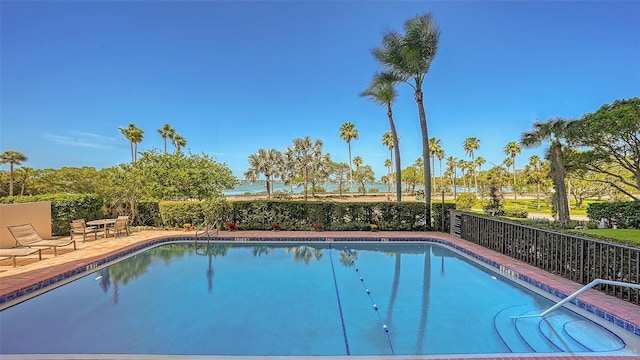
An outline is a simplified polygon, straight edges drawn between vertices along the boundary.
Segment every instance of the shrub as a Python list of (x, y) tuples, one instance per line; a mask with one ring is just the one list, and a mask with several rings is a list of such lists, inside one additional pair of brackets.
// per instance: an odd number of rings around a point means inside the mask
[(504, 216), (508, 217), (517, 218), (521, 218), (526, 219), (528, 216), (528, 211), (524, 209), (508, 209), (504, 210)]
[(461, 210), (470, 210), (473, 206), (475, 203), (477, 199), (476, 195), (473, 193), (463, 193), (458, 195), (455, 203), (456, 205), (456, 209)]

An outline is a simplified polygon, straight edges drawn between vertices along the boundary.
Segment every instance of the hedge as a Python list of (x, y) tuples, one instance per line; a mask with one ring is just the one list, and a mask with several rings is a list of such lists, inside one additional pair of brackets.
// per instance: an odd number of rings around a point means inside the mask
[(604, 202), (590, 203), (587, 208), (587, 215), (591, 220), (598, 221), (603, 218), (608, 219), (615, 219), (618, 223), (618, 227), (623, 228), (640, 228), (640, 201), (628, 201), (626, 202)]
[(46, 201), (51, 201), (52, 235), (56, 236), (67, 235), (70, 233), (70, 221), (82, 218), (88, 221), (101, 218), (103, 217), (102, 210), (102, 199), (94, 194), (44, 194), (46, 195), (26, 196), (17, 196), (0, 198), (0, 203), (8, 204), (13, 203), (24, 203)]

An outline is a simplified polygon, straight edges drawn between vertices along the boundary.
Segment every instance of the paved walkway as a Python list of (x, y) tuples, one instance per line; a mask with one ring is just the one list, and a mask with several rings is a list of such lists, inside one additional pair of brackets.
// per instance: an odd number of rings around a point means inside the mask
[[(37, 256), (32, 258), (18, 258), (18, 266), (14, 268), (11, 260), (0, 260), (0, 297), (53, 278), (64, 273), (85, 267), (101, 259), (118, 254), (157, 238), (195, 236), (194, 232), (172, 231), (154, 231), (135, 231), (131, 236), (93, 240), (82, 243), (81, 238), (77, 245), (78, 249), (74, 251), (73, 247), (58, 249), (59, 256), (54, 256), (51, 251), (43, 251), (43, 260), (38, 260)], [(228, 232), (224, 231), (217, 234), (218, 238), (236, 238), (243, 240), (254, 238), (295, 239), (304, 238), (339, 238), (360, 239), (369, 238), (396, 239), (400, 238), (417, 239), (431, 238), (445, 241), (495, 262), (509, 269), (537, 281), (565, 294), (570, 294), (581, 288), (582, 285), (538, 269), (514, 259), (444, 233), (432, 232), (322, 232), (300, 231), (293, 232), (253, 231)], [(640, 328), (640, 307), (594, 290), (590, 290), (578, 296), (578, 300), (603, 310)], [(442, 356), (399, 356), (394, 359), (434, 359), (471, 358), (459, 355), (454, 357)], [(618, 356), (574, 356), (569, 353), (568, 359), (605, 359), (610, 360), (631, 358)], [(524, 359), (529, 358), (539, 360), (552, 357), (539, 356), (531, 357), (518, 355), (508, 356), (501, 354), (499, 359)], [(130, 358), (135, 359), (158, 358), (158, 356), (134, 356), (114, 357), (108, 358)], [(36, 358), (47, 359), (70, 358), (43, 355)], [(391, 358), (387, 357), (361, 357), (374, 359)], [(640, 348), (640, 335), (637, 343), (635, 348)], [(183, 358), (174, 356), (166, 358), (174, 359)], [(22, 358), (17, 355), (8, 358)], [(484, 357), (495, 359), (497, 357)]]

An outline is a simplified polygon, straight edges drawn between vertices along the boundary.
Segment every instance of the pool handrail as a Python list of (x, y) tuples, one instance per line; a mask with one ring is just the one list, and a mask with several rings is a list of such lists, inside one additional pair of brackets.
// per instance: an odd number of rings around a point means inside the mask
[(594, 286), (600, 284), (606, 284), (611, 285), (628, 287), (638, 289), (640, 289), (640, 284), (601, 279), (595, 279), (588, 284), (583, 287), (546, 310), (539, 314), (528, 315), (514, 316), (510, 317), (513, 319), (521, 318), (540, 317), (544, 317), (553, 311), (561, 307), (566, 303), (572, 300), (584, 292), (588, 290)]

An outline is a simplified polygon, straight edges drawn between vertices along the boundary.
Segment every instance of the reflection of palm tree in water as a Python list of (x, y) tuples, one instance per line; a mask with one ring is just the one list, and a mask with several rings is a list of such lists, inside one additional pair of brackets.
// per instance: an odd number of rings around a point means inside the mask
[(296, 247), (285, 248), (286, 253), (293, 253), (293, 257), (294, 261), (300, 262), (304, 262), (305, 264), (309, 264), (314, 256), (319, 261), (322, 257), (322, 250), (314, 248), (307, 246), (300, 246)]
[(429, 296), (430, 280), (431, 264), (430, 266), (431, 258), (431, 245), (426, 245), (424, 254), (423, 275), (421, 317), (419, 325), (416, 348), (416, 354), (422, 354), (426, 336), (427, 318), (427, 313), (429, 306)]
[(396, 299), (399, 285), (400, 274), (401, 264), (401, 252), (396, 252), (395, 256), (394, 279), (393, 280), (389, 303), (387, 311), (387, 323), (392, 327), (392, 317), (394, 304)]
[(206, 273), (207, 277), (207, 288), (209, 293), (211, 293), (212, 292), (213, 284), (214, 270), (212, 264), (212, 254), (209, 254), (208, 259), (208, 268)]

